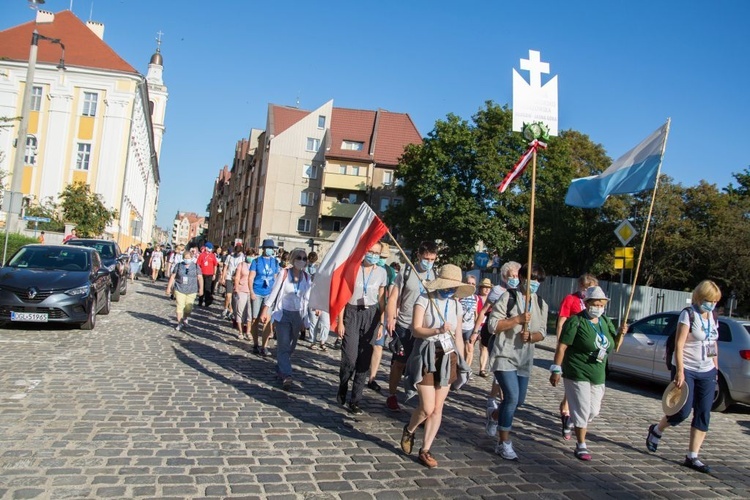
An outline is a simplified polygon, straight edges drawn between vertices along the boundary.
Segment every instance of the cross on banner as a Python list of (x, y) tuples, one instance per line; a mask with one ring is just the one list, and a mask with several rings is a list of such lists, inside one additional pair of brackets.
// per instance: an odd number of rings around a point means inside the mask
[(529, 81), (531, 89), (542, 89), (541, 80), (541, 74), (550, 74), (550, 68), (549, 63), (543, 62), (541, 60), (540, 51), (529, 50), (529, 59), (520, 59), (520, 69), (529, 71)]

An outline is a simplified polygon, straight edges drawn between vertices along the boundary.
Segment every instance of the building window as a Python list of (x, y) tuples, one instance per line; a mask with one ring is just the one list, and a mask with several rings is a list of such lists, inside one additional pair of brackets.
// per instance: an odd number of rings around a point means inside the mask
[(360, 168), (362, 167), (356, 166), (352, 166), (352, 175), (357, 176), (361, 175), (360, 174)]
[(346, 175), (347, 173), (347, 166), (345, 165), (340, 165), (339, 168), (339, 174)]
[(383, 185), (391, 185), (393, 182), (393, 171), (391, 170), (384, 170), (383, 173)]
[(320, 139), (314, 138), (309, 138), (308, 136), (307, 140), (306, 149), (308, 151), (317, 152), (320, 148)]
[(98, 98), (98, 94), (94, 92), (84, 92), (84, 98), (82, 115), (91, 117), (96, 116), (96, 111)]
[(83, 143), (78, 143), (77, 148), (76, 170), (89, 170), (90, 157), (91, 153), (91, 144)]
[(325, 128), (326, 118), (324, 115), (319, 115), (318, 118), (318, 127), (319, 129), (323, 129)]
[(390, 198), (385, 197), (387, 198), (381, 198), (380, 201), (380, 211), (383, 212), (387, 210), (389, 208), (391, 200), (390, 199)]
[(41, 110), (41, 104), (43, 88), (35, 86), (32, 88), (31, 103), (31, 111), (37, 111), (37, 112)]
[(362, 142), (354, 141), (350, 141), (344, 140), (342, 144), (342, 149), (345, 150), (362, 151), (364, 147), (364, 143)]
[(334, 220), (333, 223), (333, 231), (337, 232), (341, 231), (341, 221), (337, 220)]
[(353, 204), (359, 203), (358, 202), (358, 195), (355, 193), (350, 193), (348, 196), (348, 203)]
[(306, 192), (304, 191), (300, 193), (300, 205), (307, 206), (313, 206), (315, 201), (315, 194), (311, 192)]
[(26, 147), (25, 151), (24, 164), (29, 165), (36, 165), (37, 147), (38, 142), (36, 137), (32, 135), (28, 135), (26, 141)]
[(310, 219), (300, 218), (298, 221), (297, 227), (297, 231), (301, 233), (310, 233), (311, 223)]
[(303, 170), (303, 178), (310, 179), (317, 179), (318, 174), (318, 170), (317, 166), (313, 165), (304, 165)]

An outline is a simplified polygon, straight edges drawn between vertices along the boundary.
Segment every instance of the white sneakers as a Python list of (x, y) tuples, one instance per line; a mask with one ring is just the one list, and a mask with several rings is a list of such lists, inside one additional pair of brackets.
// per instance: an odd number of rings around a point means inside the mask
[(499, 455), (506, 460), (517, 460), (518, 456), (513, 449), (512, 442), (510, 441), (506, 441), (504, 442), (498, 442), (495, 448), (495, 453)]
[(490, 437), (497, 437), (498, 425), (498, 421), (493, 418), (493, 413), (498, 409), (498, 405), (495, 399), (491, 398), (492, 399), (488, 399), (486, 410), (486, 423), (485, 430), (486, 434)]

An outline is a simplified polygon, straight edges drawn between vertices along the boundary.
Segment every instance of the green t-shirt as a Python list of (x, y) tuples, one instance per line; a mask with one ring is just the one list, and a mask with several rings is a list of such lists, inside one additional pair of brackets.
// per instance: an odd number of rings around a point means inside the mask
[(592, 324), (584, 310), (578, 314), (569, 318), (565, 323), (560, 337), (559, 342), (568, 346), (562, 363), (563, 377), (575, 381), (586, 381), (596, 385), (604, 384), (606, 376), (605, 374), (606, 358), (600, 362), (597, 361), (597, 355), (601, 347), (606, 348), (608, 355), (614, 347), (614, 338), (616, 331), (614, 325), (608, 317), (601, 316), (597, 325)]

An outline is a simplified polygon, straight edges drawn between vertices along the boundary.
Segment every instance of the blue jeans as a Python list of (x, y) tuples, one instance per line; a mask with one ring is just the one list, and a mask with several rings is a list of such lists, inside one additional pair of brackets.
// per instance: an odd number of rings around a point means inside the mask
[(517, 407), (524, 404), (529, 382), (529, 377), (519, 376), (516, 371), (494, 371), (495, 378), (502, 390), (503, 398), (498, 410), (498, 429), (501, 431), (510, 431), (512, 427), (512, 423)]
[(277, 372), (282, 379), (292, 376), (291, 354), (296, 347), (300, 332), (304, 324), (303, 319), (300, 313), (296, 311), (283, 310), (283, 314), (281, 319), (275, 323), (277, 347)]
[[(707, 372), (698, 372), (684, 369), (684, 382), (688, 388), (688, 397), (686, 403), (678, 413), (667, 418), (670, 425), (675, 426), (686, 420), (692, 409), (693, 415), (691, 426), (700, 431), (707, 432), (709, 427), (711, 408), (713, 404), (717, 374), (715, 368)], [(673, 370), (673, 380), (675, 371)]]

